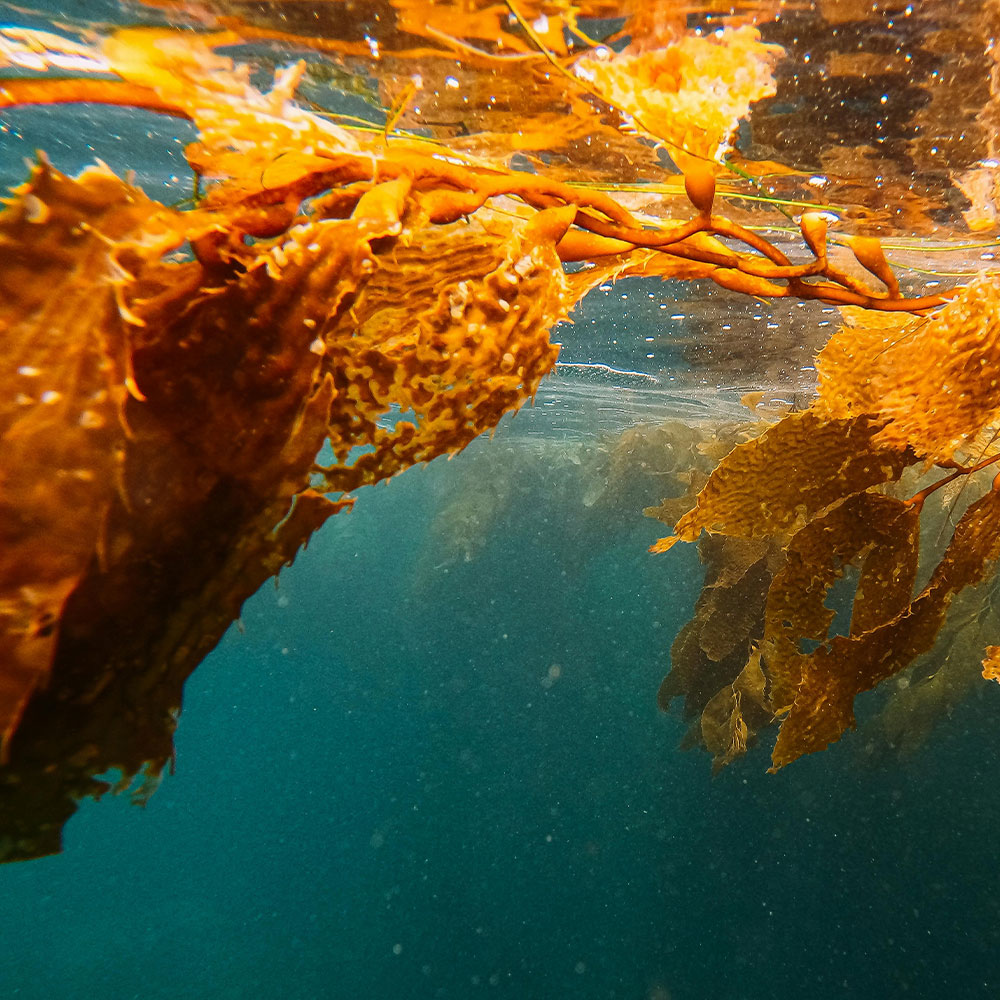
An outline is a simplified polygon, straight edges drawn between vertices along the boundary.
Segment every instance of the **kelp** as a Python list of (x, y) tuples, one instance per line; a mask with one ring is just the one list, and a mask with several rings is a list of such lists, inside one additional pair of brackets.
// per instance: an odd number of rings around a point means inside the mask
[[(793, 6), (774, 0), (687, 3), (538, 0), (382, 0), (364, 5), (370, 20), (345, 15), (342, 0), (319, 0), (307, 6), (297, 0), (148, 0), (146, 5), (267, 43), (321, 52), (377, 83), (382, 107), (397, 113), (400, 129), (419, 130), (476, 156), (529, 158), (537, 169), (560, 179), (651, 187), (666, 180), (656, 148), (637, 140), (659, 108), (664, 139), (687, 135), (710, 149), (717, 111), (709, 106), (705, 122), (686, 112), (708, 97), (721, 110), (753, 80), (775, 94), (761, 99), (730, 160), (763, 183), (759, 188), (737, 174), (727, 177), (726, 188), (751, 197), (822, 203), (872, 233), (935, 236), (951, 223), (985, 231), (995, 226), (995, 98), (990, 85), (991, 53), (982, 52), (982, 40), (996, 36), (995, 5), (924, 0), (903, 14), (831, 0)], [(705, 68), (705, 59), (719, 41), (747, 28), (759, 34), (748, 62)], [(595, 87), (577, 73), (577, 63), (606, 59), (622, 87)], [(698, 72), (683, 73), (691, 37), (705, 43), (696, 57)], [(310, 92), (310, 98), (338, 112), (337, 96)], [(625, 74), (633, 63), (645, 86), (636, 87)], [(768, 56), (780, 45), (783, 58)]]
[[(676, 534), (657, 543), (656, 551), (666, 551), (678, 538), (693, 542), (704, 528), (744, 538), (787, 538), (795, 526), (844, 497), (878, 484), (898, 478), (908, 459), (905, 453), (873, 446), (881, 426), (866, 417), (841, 420), (824, 419), (811, 409), (787, 416), (760, 436), (727, 454), (699, 494), (697, 506), (676, 523)], [(801, 476), (800, 469), (809, 469), (808, 479)]]
[[(747, 670), (762, 636), (763, 598), (781, 559), (780, 548), (761, 541), (707, 536), (699, 549), (706, 566), (705, 586), (697, 602), (693, 618), (680, 630), (671, 648), (672, 669), (659, 688), (658, 704), (666, 712), (675, 696), (684, 696), (684, 715), (697, 721), (688, 741), (704, 743), (714, 756), (717, 766), (721, 766), (734, 751), (733, 742), (737, 735), (744, 750), (752, 731), (743, 720), (744, 684), (751, 682), (753, 670)], [(768, 722), (772, 713), (764, 709)]]
[[(183, 682), (262, 582), (288, 563), (325, 519), (351, 506), (355, 491), (462, 448), (530, 400), (559, 355), (550, 333), (590, 287), (631, 275), (711, 282), (740, 295), (820, 302), (917, 319), (888, 323), (912, 349), (924, 335), (944, 367), (952, 333), (967, 351), (953, 372), (970, 393), (986, 393), (985, 382), (968, 372), (993, 303), (984, 284), (960, 294), (905, 295), (874, 237), (827, 237), (828, 216), (810, 204), (797, 221), (798, 250), (719, 206), (728, 192), (757, 190), (745, 167), (722, 164), (741, 119), (768, 93), (778, 52), (737, 16), (717, 33), (686, 33), (677, 18), (636, 17), (628, 46), (609, 47), (587, 37), (581, 11), (562, 5), (446, 5), (429, 19), (426, 5), (398, 3), (385, 36), (386, 51), (420, 69), (409, 78), (382, 72), (383, 120), (363, 123), (317, 107), (302, 91), (319, 77), (302, 59), (277, 69), (269, 89), (255, 86), (254, 66), (222, 52), (264, 39), (305, 46), (306, 36), (220, 12), (210, 31), (130, 28), (82, 36), (0, 27), (0, 105), (115, 104), (188, 120), (197, 133), (184, 152), (196, 182), (190, 202), (166, 206), (101, 164), (68, 177), (41, 157), (0, 218), (0, 633), (0, 855), (12, 860), (58, 849), (61, 826), (81, 795), (102, 793), (114, 768), (145, 798), (169, 763)], [(662, 462), (678, 488), (660, 512), (684, 508), (677, 536), (691, 540), (704, 528), (728, 534), (698, 622), (678, 646), (690, 651), (684, 690), (719, 763), (732, 759), (776, 712), (789, 711), (786, 757), (832, 738), (829, 720), (820, 719), (822, 662), (788, 659), (786, 704), (774, 706), (768, 647), (781, 644), (767, 613), (784, 557), (813, 552), (804, 533), (832, 523), (916, 461), (948, 460), (998, 409), (992, 398), (962, 408), (946, 460), (927, 425), (917, 437), (902, 398), (880, 390), (872, 403), (860, 386), (850, 413), (834, 413), (829, 392), (806, 414), (792, 414), (754, 440), (741, 442), (710, 477), (699, 461), (678, 467), (697, 443), (673, 433)], [(881, 651), (893, 635), (919, 652), (955, 594), (982, 577), (995, 555), (984, 539), (992, 508), (973, 507), (915, 616), (903, 606), (909, 540), (899, 500), (872, 541), (845, 538), (810, 558), (860, 560), (864, 582), (851, 684), (838, 689), (840, 719), (848, 719), (851, 691), (896, 669)], [(662, 170), (657, 149), (681, 163), (684, 172), (654, 189), (658, 215), (643, 213), (632, 195), (567, 181), (575, 152), (600, 136), (625, 160)], [(448, 121), (425, 128), (427, 107), (453, 113), (473, 89), (466, 67), (488, 68), (497, 115), (476, 117), (464, 143)], [(310, 50), (378, 63), (379, 45), (355, 24), (352, 37), (310, 37)], [(572, 113), (574, 124), (554, 135), (553, 121), (520, 100), (522, 56), (542, 80), (531, 99)], [(589, 497), (595, 513), (628, 493), (628, 464), (622, 450), (606, 464), (607, 486)], [(648, 448), (657, 435), (644, 430), (622, 449)], [(864, 370), (889, 363), (873, 343)]]
[(930, 651), (918, 657), (913, 666), (884, 685), (885, 701), (859, 734), (858, 755), (861, 760), (884, 767), (901, 759), (911, 758), (925, 747), (935, 729), (950, 719), (961, 719), (965, 710), (963, 704), (977, 694), (990, 695), (983, 685), (983, 678), (989, 679), (990, 639), (996, 637), (991, 605), (995, 598), (996, 576), (990, 582), (978, 588), (965, 590), (952, 601), (945, 624)]
[[(564, 310), (564, 284), (554, 246), (566, 223), (545, 209), (514, 233), (420, 232), (426, 216), (419, 206), (398, 252), (411, 184), (398, 178), (368, 187), (347, 219), (297, 220), (282, 239), (222, 249), (215, 242), (217, 207), (183, 214), (162, 207), (99, 167), (71, 181), (43, 162), (0, 219), (6, 303), (4, 377), (17, 391), (6, 404), (4, 436), (4, 624), (13, 644), (5, 650), (2, 720), (4, 758), (13, 763), (23, 754), (21, 718), (33, 696), (55, 688), (65, 701), (69, 671), (91, 662), (100, 669), (74, 697), (82, 704), (135, 661), (183, 675), (208, 651), (243, 602), (332, 513), (350, 504), (349, 491), (463, 446), (529, 397), (557, 355), (547, 331)], [(76, 766), (101, 771), (116, 765), (133, 774), (143, 758), (130, 754), (109, 759), (81, 747)], [(212, 242), (202, 259), (170, 259), (184, 240)], [(431, 279), (427, 255), (439, 254), (446, 240), (448, 266)], [(336, 456), (332, 466), (315, 464), (324, 438)], [(177, 686), (173, 686), (163, 724), (180, 705)], [(162, 751), (150, 763), (158, 769), (167, 761)]]
[[(854, 313), (819, 355), (819, 395), (806, 411), (788, 414), (754, 440), (739, 445), (714, 469), (691, 510), (676, 520), (675, 532), (652, 547), (663, 552), (679, 540), (695, 540), (704, 530), (727, 540), (748, 539), (780, 546), (785, 563), (749, 600), (765, 601), (762, 636), (744, 658), (747, 669), (764, 673), (763, 706), (781, 724), (771, 760), (775, 769), (825, 747), (855, 725), (854, 698), (903, 671), (931, 649), (956, 596), (988, 578), (1000, 553), (996, 529), (1000, 503), (1000, 476), (978, 495), (974, 492), (937, 564), (926, 569), (927, 582), (917, 587), (921, 526), (928, 500), (959, 481), (981, 491), (979, 472), (997, 463), (994, 341), (996, 278), (983, 275), (928, 319), (884, 320)], [(842, 635), (833, 632), (835, 613), (825, 600), (848, 566), (856, 568), (850, 620)], [(704, 669), (692, 681), (688, 662), (674, 665), (666, 683), (698, 691)], [(929, 483), (907, 497), (902, 493), (901, 474), (920, 463)], [(986, 676), (992, 676), (993, 646), (982, 654)], [(742, 743), (724, 758), (728, 761), (744, 748)], [(930, 515), (935, 524), (944, 520), (938, 510)]]

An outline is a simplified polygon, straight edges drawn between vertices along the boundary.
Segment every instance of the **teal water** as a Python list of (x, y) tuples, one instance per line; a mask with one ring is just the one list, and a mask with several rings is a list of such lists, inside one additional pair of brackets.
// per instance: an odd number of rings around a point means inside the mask
[(142, 810), (119, 798), (85, 804), (67, 828), (63, 855), (0, 869), (0, 996), (51, 1000), (157, 998), (587, 998), (992, 997), (1000, 990), (998, 878), (992, 850), (1000, 803), (995, 775), (997, 694), (989, 684), (921, 751), (905, 761), (862, 762), (856, 736), (769, 777), (764, 746), (713, 780), (705, 756), (676, 749), (685, 723), (657, 712), (654, 701), (672, 635), (690, 612), (700, 576), (693, 548), (654, 559), (644, 551), (659, 526), (625, 511), (581, 535), (573, 526), (558, 466), (548, 453), (521, 462), (509, 501), (465, 561), (433, 519), (452, 496), (493, 467), (498, 491), (511, 488), (500, 463), (483, 462), (487, 450), (531, 453), (537, 442), (500, 436), (449, 462), (437, 462), (360, 495), (355, 512), (336, 517), (274, 586), (265, 587), (188, 684), (177, 742), (177, 769)]

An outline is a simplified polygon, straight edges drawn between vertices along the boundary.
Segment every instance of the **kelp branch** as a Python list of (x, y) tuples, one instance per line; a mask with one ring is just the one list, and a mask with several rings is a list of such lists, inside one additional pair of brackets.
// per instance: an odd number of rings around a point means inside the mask
[[(850, 238), (847, 242), (858, 265), (887, 288), (884, 294), (875, 293), (827, 259), (825, 220), (815, 213), (805, 212), (799, 224), (804, 242), (814, 255), (811, 262), (793, 265), (786, 255), (762, 235), (714, 211), (716, 163), (702, 154), (683, 157), (685, 191), (697, 214), (687, 222), (642, 222), (607, 194), (522, 172), (478, 169), (451, 162), (438, 155), (386, 149), (377, 154), (369, 148), (353, 157), (343, 146), (335, 151), (313, 123), (314, 152), (289, 158), (304, 161), (297, 167), (276, 163), (287, 151), (276, 152), (274, 162), (260, 164), (272, 205), (284, 197), (303, 198), (348, 181), (342, 172), (349, 171), (352, 181), (377, 183), (406, 173), (417, 190), (422, 190), (429, 221), (443, 225), (474, 214), (493, 198), (516, 197), (535, 210), (574, 204), (578, 210), (558, 250), (562, 261), (590, 260), (648, 249), (680, 261), (704, 265), (701, 273), (729, 290), (764, 297), (793, 297), (888, 311), (923, 312), (943, 304), (947, 294), (904, 299), (876, 238)], [(122, 74), (123, 81), (82, 80), (79, 93), (65, 80), (31, 80), (0, 93), (1, 103), (56, 103), (80, 100), (92, 93), (96, 99), (130, 104), (130, 87), (142, 87), (140, 106), (188, 115), (196, 124), (215, 120), (210, 107), (237, 108), (239, 80), (202, 88), (200, 107), (176, 82), (186, 77), (197, 83), (200, 67), (234, 75), (230, 65), (213, 54), (214, 47), (239, 40), (233, 32), (199, 37), (191, 49), (178, 51), (176, 38), (157, 31), (128, 30), (111, 37), (100, 52), (110, 70)], [(212, 146), (205, 157), (196, 146), (188, 154), (197, 173), (209, 176), (220, 169), (219, 150)], [(290, 95), (302, 69), (284, 75), (275, 91)], [(292, 186), (275, 185), (274, 177), (287, 168), (299, 175)], [(338, 165), (327, 169), (319, 162), (330, 155)], [(722, 239), (748, 248), (748, 252), (731, 249)], [(277, 121), (268, 145), (273, 145), (281, 126)], [(274, 105), (260, 98), (262, 112)], [(246, 177), (246, 164), (237, 171)]]
[[(946, 460), (941, 461), (942, 467), (949, 467), (956, 468), (954, 472), (922, 489), (906, 500), (906, 504), (914, 506), (917, 510), (921, 510), (928, 497), (940, 489), (960, 478), (970, 476), (1000, 461), (1000, 453), (973, 465), (965, 466)], [(993, 489), (998, 487), (995, 481)]]

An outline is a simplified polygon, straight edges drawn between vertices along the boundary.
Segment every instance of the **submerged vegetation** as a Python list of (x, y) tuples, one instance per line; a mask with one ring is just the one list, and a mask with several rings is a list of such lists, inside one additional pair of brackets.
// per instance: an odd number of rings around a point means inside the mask
[[(326, 518), (351, 506), (356, 490), (462, 448), (532, 398), (559, 355), (550, 333), (590, 288), (628, 276), (708, 282), (733, 295), (816, 301), (841, 308), (845, 324), (821, 352), (816, 401), (770, 426), (708, 433), (679, 425), (634, 431), (609, 458), (597, 505), (625, 495), (635, 448), (671, 473), (677, 493), (651, 512), (674, 527), (659, 549), (701, 537), (709, 574), (693, 620), (676, 640), (661, 700), (683, 693), (718, 764), (735, 758), (760, 728), (780, 720), (774, 767), (826, 746), (852, 724), (854, 696), (902, 670), (931, 646), (958, 595), (987, 577), (999, 553), (1000, 487), (979, 475), (1000, 459), (993, 430), (1000, 412), (1000, 325), (995, 277), (987, 274), (958, 289), (904, 291), (878, 237), (886, 213), (856, 203), (835, 233), (830, 206), (805, 199), (811, 171), (749, 157), (732, 146), (754, 103), (774, 95), (782, 48), (761, 41), (754, 10), (726, 17), (712, 31), (694, 30), (668, 5), (638, 5), (621, 29), (607, 26), (605, 5), (397, 3), (385, 6), (379, 31), (317, 8), (316, 23), (297, 26), (294, 3), (276, 25), (238, 4), (158, 3), (184, 25), (109, 29), (102, 34), (0, 27), (0, 106), (106, 103), (187, 119), (198, 132), (184, 154), (197, 181), (191, 202), (168, 206), (101, 164), (69, 178), (42, 156), (0, 214), (0, 584), (0, 853), (9, 860), (52, 851), (78, 796), (106, 791), (108, 770), (142, 776), (141, 799), (169, 763), (183, 683), (261, 583), (289, 562)], [(976, 484), (937, 564), (922, 575), (917, 543), (929, 509), (959, 482)], [(447, 558), (474, 558), (476, 531), (488, 531), (505, 494), (456, 504), (451, 516), (465, 533)], [(832, 637), (827, 592), (851, 564), (859, 567), (850, 631)], [(371, 111), (369, 119), (330, 107), (339, 93)], [(989, 193), (980, 175), (974, 228), (981, 229)], [(909, 199), (905, 219), (928, 218), (934, 205)], [(900, 486), (919, 467), (930, 480), (909, 493)], [(996, 676), (996, 647), (989, 647), (986, 674)]]
[[(663, 552), (680, 539), (695, 541), (704, 529), (742, 544), (712, 551), (711, 600), (705, 600), (675, 648), (675, 671), (691, 652), (718, 661), (706, 644), (713, 632), (704, 619), (754, 569), (765, 577), (750, 588), (767, 599), (742, 629), (745, 639), (756, 630), (746, 662), (704, 707), (704, 726), (727, 729), (715, 759), (724, 761), (743, 750), (752, 728), (746, 713), (782, 721), (772, 760), (776, 768), (827, 746), (854, 723), (854, 698), (904, 669), (931, 647), (955, 596), (986, 578), (1000, 552), (996, 518), (1000, 510), (1000, 475), (989, 478), (983, 489), (975, 475), (997, 464), (994, 426), (1000, 411), (1000, 381), (996, 376), (998, 293), (994, 277), (979, 277), (932, 317), (888, 324), (855, 317), (833, 336), (818, 358), (819, 396), (807, 410), (784, 417), (755, 440), (734, 448), (714, 471), (692, 507), (654, 549)], [(922, 513), (929, 498), (959, 481), (971, 486), (967, 499), (973, 500), (955, 526), (951, 541), (921, 588), (917, 587)], [(829, 589), (851, 564), (859, 569), (848, 634), (830, 635), (835, 613), (824, 604)], [(905, 498), (892, 489), (908, 467), (943, 470), (932, 481)], [(699, 625), (708, 634), (694, 644)]]

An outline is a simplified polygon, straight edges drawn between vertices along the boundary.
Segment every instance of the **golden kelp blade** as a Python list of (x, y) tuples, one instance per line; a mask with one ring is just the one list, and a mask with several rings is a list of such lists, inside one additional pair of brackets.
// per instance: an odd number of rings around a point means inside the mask
[(695, 540), (704, 529), (746, 538), (785, 537), (799, 525), (843, 497), (898, 478), (909, 461), (902, 450), (874, 446), (881, 425), (865, 417), (843, 420), (827, 420), (811, 409), (789, 415), (758, 438), (738, 446), (721, 462), (700, 494), (695, 508), (676, 522), (676, 538), (688, 541)]
[(768, 593), (764, 636), (761, 647), (771, 685), (770, 700), (775, 712), (783, 714), (790, 708), (800, 685), (804, 654), (800, 651), (802, 640), (825, 643), (835, 615), (824, 603), (829, 590), (849, 564), (861, 565), (861, 581), (857, 588), (850, 635), (856, 635), (894, 619), (909, 603), (916, 577), (919, 511), (901, 501), (878, 493), (866, 492), (854, 495), (813, 520), (793, 536), (786, 548), (786, 564), (773, 580)]
[(857, 694), (872, 688), (910, 664), (921, 653), (930, 648), (944, 623), (950, 601), (964, 588), (981, 582), (1000, 554), (1000, 492), (992, 490), (970, 507), (959, 523), (945, 556), (920, 594), (902, 612), (888, 622), (858, 635), (835, 637), (829, 647), (822, 647), (803, 659), (794, 705), (782, 725), (772, 757), (774, 770), (805, 754), (823, 749), (854, 724), (853, 703)]
[(0, 398), (0, 631), (7, 637), (0, 647), (0, 757), (6, 757), (9, 738), (32, 691), (46, 686), (65, 600), (106, 545), (105, 519), (120, 480), (126, 432), (121, 420), (128, 353), (127, 337), (110, 281), (115, 268), (110, 246), (143, 233), (170, 240), (170, 213), (103, 169), (91, 170), (74, 185), (43, 164), (0, 216), (0, 380), (7, 389)]
[(747, 661), (753, 642), (760, 639), (764, 608), (763, 598), (775, 570), (772, 547), (760, 541), (707, 536), (699, 552), (707, 566), (705, 587), (697, 602), (694, 617), (680, 632), (671, 649), (672, 670), (661, 685), (658, 698), (661, 707), (667, 708), (674, 697), (684, 695), (685, 714), (691, 716), (701, 713), (710, 699), (721, 686), (732, 682)]
[[(463, 223), (426, 230), (422, 238), (387, 257), (353, 301), (351, 311), (331, 322), (326, 360), (345, 399), (353, 400), (353, 409), (332, 415), (329, 438), (339, 463), (324, 472), (328, 489), (347, 490), (391, 476), (409, 466), (461, 448), (535, 394), (540, 379), (554, 365), (559, 349), (549, 342), (548, 331), (563, 314), (568, 300), (554, 245), (564, 227), (557, 210), (548, 210), (510, 239), (490, 238)], [(378, 423), (393, 407), (409, 416), (388, 429)], [(349, 460), (350, 451), (360, 443), (372, 446), (366, 453)], [(444, 277), (445, 267), (455, 275)]]
[(761, 667), (759, 650), (755, 650), (749, 661), (731, 685), (722, 688), (707, 704), (700, 719), (701, 734), (707, 750), (713, 754), (713, 775), (746, 752), (750, 742), (757, 732), (772, 721), (773, 715), (767, 697), (767, 678)]
[(838, 415), (861, 412), (876, 413), (887, 422), (878, 437), (879, 443), (900, 447), (910, 446), (923, 457), (948, 460), (1000, 412), (1000, 292), (1000, 283), (995, 275), (984, 275), (971, 282), (961, 295), (928, 319), (845, 327), (835, 335), (820, 354), (817, 365), (820, 375), (820, 411)]
[(578, 60), (574, 69), (578, 76), (591, 82), (596, 92), (632, 118), (650, 136), (665, 143), (673, 160), (684, 171), (704, 161), (717, 164), (741, 118), (748, 115), (751, 104), (776, 93), (771, 68), (782, 50), (777, 46), (762, 44), (758, 31), (749, 24), (704, 36), (684, 36), (663, 47), (632, 47), (619, 54), (603, 48)]
[(773, 713), (766, 700), (763, 674), (758, 685), (760, 667), (759, 644), (764, 630), (764, 602), (770, 584), (783, 559), (779, 547), (769, 542), (729, 537), (706, 535), (700, 545), (700, 556), (707, 565), (705, 587), (697, 602), (694, 617), (682, 629), (671, 647), (671, 669), (660, 686), (657, 702), (665, 711), (674, 697), (684, 695), (684, 715), (697, 717), (696, 727), (689, 732), (688, 741), (695, 737), (714, 755), (714, 767), (721, 767), (745, 751), (754, 734), (772, 721)]

